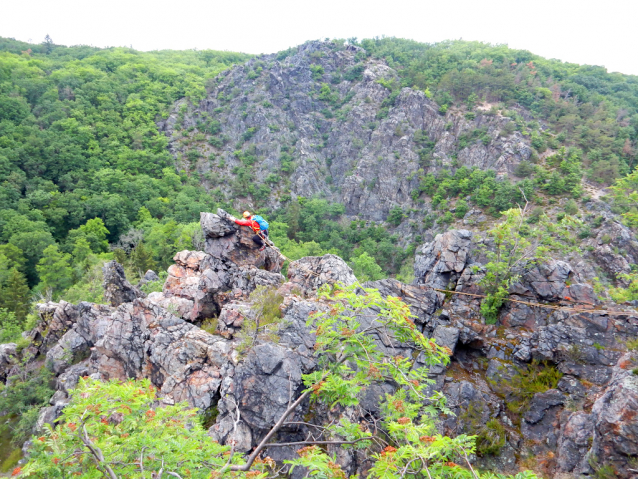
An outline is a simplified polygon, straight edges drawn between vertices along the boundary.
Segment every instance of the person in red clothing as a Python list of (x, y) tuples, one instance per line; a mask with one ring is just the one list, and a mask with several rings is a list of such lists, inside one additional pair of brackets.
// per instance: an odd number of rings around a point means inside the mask
[(268, 230), (262, 230), (258, 222), (254, 220), (250, 212), (246, 211), (243, 214), (244, 220), (234, 219), (235, 223), (242, 226), (247, 226), (251, 227), (255, 234), (252, 239), (259, 247), (259, 250), (262, 251), (265, 249), (265, 237), (268, 237)]

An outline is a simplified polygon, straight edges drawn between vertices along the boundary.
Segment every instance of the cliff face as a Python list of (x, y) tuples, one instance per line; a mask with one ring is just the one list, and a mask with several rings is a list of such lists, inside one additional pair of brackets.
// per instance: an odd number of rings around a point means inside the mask
[[(508, 472), (530, 467), (548, 477), (561, 478), (592, 474), (603, 464), (613, 467), (617, 477), (632, 478), (632, 458), (638, 455), (636, 408), (638, 404), (638, 381), (633, 373), (638, 357), (626, 344), (638, 336), (638, 316), (634, 309), (601, 302), (574, 265), (558, 260), (523, 269), (520, 281), (513, 286), (495, 325), (486, 324), (480, 313), (480, 304), (482, 264), (473, 252), (475, 237), (470, 231), (452, 229), (419, 248), (415, 263), (415, 284), (409, 285), (390, 279), (365, 283), (385, 295), (400, 296), (410, 307), (417, 329), (452, 351), (451, 365), (429, 368), (436, 389), (444, 392), (455, 416), (440, 417), (439, 430), (446, 435), (473, 434), (489, 438), (493, 446), (472, 459), (479, 467)], [(56, 393), (40, 415), (37, 427), (54, 422), (69, 400), (69, 392), (83, 375), (101, 379), (150, 378), (166, 404), (185, 400), (205, 413), (218, 412), (208, 432), (222, 444), (234, 440), (238, 451), (248, 451), (259, 442), (303, 388), (302, 377), (316, 368), (312, 353), (315, 339), (305, 324), (311, 312), (330, 307), (314, 293), (324, 283), (356, 283), (351, 269), (338, 256), (309, 257), (290, 263), (287, 283), (279, 273), (281, 265), (276, 248), (261, 252), (221, 209), (217, 214), (203, 213), (201, 222), (206, 242), (205, 251), (178, 252), (162, 292), (145, 296), (124, 278), (122, 269), (114, 261), (105, 266), (105, 289), (111, 305), (47, 303), (40, 306), (41, 323), (29, 334), (32, 344), (20, 352), (14, 344), (0, 345), (0, 377), (4, 380), (20, 372), (22, 358), (34, 363), (44, 359), (56, 377)], [(323, 409), (304, 401), (294, 414), (293, 425), (280, 432), (279, 439), (288, 442), (303, 441), (310, 430), (305, 420), (320, 426), (342, 415), (361, 423), (378, 420), (377, 398), (394, 387), (386, 383), (383, 390), (372, 389), (361, 393), (361, 407)], [(243, 329), (261, 313), (252, 292), (262, 286), (279, 296), (280, 320), (275, 341), (269, 335), (257, 336), (247, 348)], [(365, 473), (366, 459), (362, 452), (340, 450), (337, 461), (347, 474)], [(424, 367), (409, 345), (378, 336), (379, 346), (389, 354), (415, 358), (414, 368)], [(295, 456), (295, 447), (279, 448), (273, 458), (279, 461)], [(360, 319), (364, 327), (373, 315), (365, 314)], [(217, 316), (216, 326), (211, 329), (210, 316)], [(242, 419), (235, 425), (236, 406)], [(442, 288), (454, 290), (456, 294), (443, 294)]]
[[(458, 110), (439, 113), (439, 107), (423, 91), (407, 88), (399, 89), (397, 73), (382, 61), (369, 58), (364, 50), (355, 46), (340, 47), (330, 42), (312, 42), (300, 46), (291, 56), (266, 55), (222, 73), (205, 100), (196, 105), (179, 102), (168, 118), (160, 123), (160, 128), (169, 136), (171, 152), (183, 168), (199, 172), (205, 185), (213, 191), (219, 184), (232, 184), (233, 189), (223, 188), (217, 193), (231, 199), (264, 197), (264, 201), (274, 207), (290, 195), (306, 196), (319, 195), (345, 204), (347, 214), (374, 220), (384, 220), (392, 206), (415, 206), (410, 194), (418, 185), (417, 173), (464, 165), (496, 170), (500, 174), (511, 174), (516, 164), (531, 157), (530, 141), (518, 132), (507, 134), (508, 118), (480, 111), (474, 118)], [(481, 130), (480, 138), (470, 135)]]

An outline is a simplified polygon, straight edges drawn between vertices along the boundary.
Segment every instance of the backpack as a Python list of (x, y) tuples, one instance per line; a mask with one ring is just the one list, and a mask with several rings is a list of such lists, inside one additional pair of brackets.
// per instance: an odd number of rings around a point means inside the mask
[(269, 226), (269, 224), (264, 218), (259, 215), (253, 215), (252, 220), (256, 221), (259, 225), (261, 231), (268, 230)]

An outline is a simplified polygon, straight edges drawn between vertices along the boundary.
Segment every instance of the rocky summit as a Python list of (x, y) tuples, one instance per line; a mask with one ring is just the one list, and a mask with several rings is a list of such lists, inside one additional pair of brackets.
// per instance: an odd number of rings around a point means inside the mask
[[(55, 376), (55, 393), (41, 413), (36, 428), (55, 423), (81, 376), (103, 379), (149, 378), (164, 404), (186, 401), (206, 416), (211, 437), (223, 444), (233, 443), (237, 451), (249, 451), (258, 444), (290, 404), (305, 389), (301, 377), (318, 367), (312, 355), (315, 340), (305, 324), (310, 314), (327, 306), (315, 293), (323, 284), (354, 284), (357, 280), (349, 266), (336, 255), (303, 258), (288, 265), (287, 280), (280, 274), (283, 259), (275, 247), (260, 252), (244, 229), (237, 227), (223, 210), (200, 215), (205, 241), (204, 251), (183, 251), (176, 254), (161, 293), (144, 294), (128, 282), (116, 261), (104, 264), (104, 278), (108, 304), (49, 302), (39, 305), (40, 322), (28, 335), (32, 345), (19, 351), (14, 343), (0, 346), (0, 377), (4, 380), (19, 371), (21, 359), (33, 363), (45, 361)], [(431, 367), (432, 388), (446, 394), (452, 413), (439, 419), (439, 432), (452, 436), (464, 433), (484, 437), (489, 426), (492, 448), (479, 449), (472, 461), (478, 466), (511, 473), (532, 466), (548, 477), (563, 478), (594, 474), (600, 457), (613, 466), (619, 478), (636, 477), (632, 457), (638, 456), (638, 378), (633, 371), (638, 358), (625, 344), (638, 336), (638, 314), (632, 309), (599, 300), (590, 285), (583, 282), (577, 266), (558, 260), (528, 267), (511, 291), (496, 325), (487, 325), (478, 312), (482, 263), (475, 251), (474, 234), (464, 230), (449, 230), (423, 245), (417, 253), (413, 285), (390, 279), (369, 282), (362, 286), (377, 289), (385, 296), (401, 297), (410, 307), (417, 329), (451, 351), (451, 364)], [(343, 415), (359, 423), (379, 418), (378, 397), (396, 387), (389, 382), (381, 388), (362, 391), (360, 407), (322, 409), (302, 401), (277, 438), (285, 442), (303, 441), (312, 425), (326, 424)], [(258, 336), (247, 346), (242, 331), (258, 314), (254, 292), (267, 290), (277, 297), (281, 317), (275, 338)], [(348, 475), (366, 473), (366, 458), (355, 450), (341, 450), (336, 460)], [(412, 348), (391, 338), (374, 337), (388, 355), (411, 356)], [(296, 446), (277, 448), (268, 454), (280, 462), (295, 455)], [(417, 356), (413, 367), (425, 367)]]

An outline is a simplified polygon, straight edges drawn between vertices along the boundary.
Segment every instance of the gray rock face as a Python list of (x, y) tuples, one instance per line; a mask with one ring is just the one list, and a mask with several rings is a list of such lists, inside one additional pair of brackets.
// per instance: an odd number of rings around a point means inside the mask
[(443, 234), (437, 235), (433, 242), (425, 244), (417, 250), (414, 268), (416, 284), (422, 284), (432, 288), (447, 289), (450, 283), (456, 283), (470, 260), (470, 253), (472, 241), (472, 232), (465, 230), (452, 230)]
[[(169, 137), (169, 149), (179, 163), (187, 148), (198, 151), (202, 158), (195, 167), (201, 175), (206, 186), (212, 189), (221, 186), (219, 192), (231, 201), (247, 192), (228, 188), (238, 173), (234, 168), (243, 166), (241, 158), (234, 153), (239, 142), (243, 153), (255, 157), (253, 172), (256, 183), (267, 184), (271, 192), (267, 200), (273, 208), (287, 192), (287, 182), (264, 182), (269, 175), (289, 176), (290, 193), (294, 196), (312, 197), (317, 195), (345, 204), (347, 214), (378, 221), (385, 220), (390, 209), (397, 204), (409, 209), (418, 205), (409, 194), (418, 187), (418, 171), (433, 172), (442, 168), (452, 168), (453, 158), (461, 165), (495, 169), (499, 175), (511, 173), (519, 162), (531, 156), (529, 141), (518, 132), (501, 137), (500, 132), (512, 119), (476, 110), (476, 119), (468, 120), (461, 111), (450, 110), (445, 114), (439, 113), (439, 106), (420, 91), (404, 87), (396, 97), (380, 81), (397, 79), (397, 73), (383, 61), (367, 57), (363, 49), (355, 46), (340, 47), (331, 42), (307, 42), (283, 60), (273, 55), (262, 56), (222, 73), (206, 99), (194, 106), (180, 100), (166, 120), (159, 122), (159, 128)], [(477, 140), (460, 149), (461, 136), (479, 128), (485, 128), (487, 144)], [(282, 170), (282, 153), (289, 154), (296, 167), (292, 174)], [(220, 132), (213, 136), (201, 124), (212, 120), (219, 121)], [(199, 124), (205, 137), (185, 131)], [(182, 131), (189, 135), (189, 147), (181, 143)], [(212, 163), (207, 158), (212, 154), (224, 161)], [(431, 153), (431, 159), (420, 160), (424, 150)], [(312, 72), (311, 65), (324, 71), (319, 75)]]
[(103, 276), (104, 298), (113, 306), (118, 306), (121, 304), (134, 301), (137, 298), (142, 298), (146, 295), (138, 288), (130, 284), (126, 278), (122, 266), (115, 261), (110, 261), (103, 266)]

